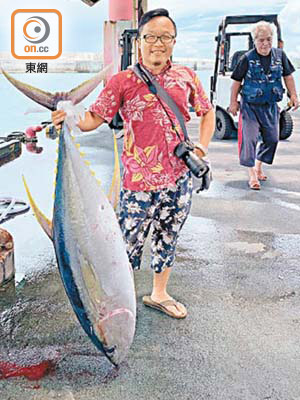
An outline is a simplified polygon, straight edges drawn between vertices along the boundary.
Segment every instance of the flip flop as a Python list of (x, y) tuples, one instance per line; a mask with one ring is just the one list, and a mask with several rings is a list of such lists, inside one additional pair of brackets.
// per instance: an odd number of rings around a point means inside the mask
[(261, 172), (261, 174), (257, 173), (258, 180), (261, 181), (265, 181), (269, 178), (267, 176), (262, 174)]
[(178, 319), (182, 319), (186, 317), (187, 313), (187, 312), (182, 313), (184, 314), (178, 315), (174, 314), (174, 313), (166, 307), (175, 306), (179, 312), (180, 310), (178, 306), (181, 303), (179, 303), (174, 299), (168, 300), (158, 303), (159, 302), (154, 302), (151, 298), (151, 296), (144, 296), (143, 299), (143, 304), (146, 306), (153, 308), (162, 312), (166, 314), (171, 317)]
[(265, 181), (269, 178), (267, 176), (262, 173), (262, 171), (258, 171), (256, 168), (255, 171), (257, 175), (258, 180), (261, 181)]
[(261, 188), (260, 183), (256, 180), (250, 180), (248, 183), (249, 188), (253, 190), (260, 190)]

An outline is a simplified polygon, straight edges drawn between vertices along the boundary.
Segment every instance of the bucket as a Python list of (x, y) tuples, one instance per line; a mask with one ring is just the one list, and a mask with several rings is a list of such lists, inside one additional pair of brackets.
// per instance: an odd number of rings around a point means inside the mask
[(0, 228), (0, 287), (3, 286), (14, 278), (15, 274), (14, 255), (14, 248), (13, 239), (10, 233), (5, 230)]

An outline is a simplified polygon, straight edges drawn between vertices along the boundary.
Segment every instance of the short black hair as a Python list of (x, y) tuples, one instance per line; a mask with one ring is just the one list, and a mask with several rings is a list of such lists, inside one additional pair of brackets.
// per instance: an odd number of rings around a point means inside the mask
[(140, 20), (139, 23), (138, 30), (139, 36), (145, 24), (147, 24), (151, 19), (159, 16), (163, 16), (168, 18), (173, 24), (175, 32), (175, 36), (177, 36), (177, 30), (176, 25), (172, 18), (169, 15), (169, 11), (163, 8), (158, 8), (149, 11), (144, 14), (143, 15)]

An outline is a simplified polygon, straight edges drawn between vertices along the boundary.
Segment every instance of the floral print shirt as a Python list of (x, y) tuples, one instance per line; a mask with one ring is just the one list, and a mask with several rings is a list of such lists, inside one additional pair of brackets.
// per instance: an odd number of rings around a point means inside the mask
[[(174, 187), (177, 181), (187, 170), (184, 162), (174, 155), (174, 150), (180, 141), (166, 113), (157, 98), (149, 90), (148, 86), (138, 78), (131, 68), (114, 75), (105, 87), (89, 110), (95, 113), (109, 123), (119, 109), (124, 122), (124, 144), (122, 156), (122, 161), (124, 166), (123, 187), (133, 191), (154, 191)], [(189, 104), (192, 105), (197, 115), (201, 116), (208, 112), (212, 107), (195, 72), (184, 66), (177, 65), (169, 62), (159, 75), (154, 75), (158, 82), (174, 100), (183, 115), (186, 122), (190, 121)], [(163, 104), (174, 123), (182, 141), (184, 136), (175, 115), (168, 106)]]

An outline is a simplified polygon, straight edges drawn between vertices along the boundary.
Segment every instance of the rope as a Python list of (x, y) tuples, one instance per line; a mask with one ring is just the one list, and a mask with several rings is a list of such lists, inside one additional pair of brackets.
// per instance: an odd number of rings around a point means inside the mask
[[(0, 223), (4, 222), (4, 221), (17, 215), (25, 212), (29, 210), (31, 208), (30, 207), (25, 201), (17, 199), (10, 197), (3, 197), (1, 198), (0, 199)], [(5, 207), (3, 211), (1, 213), (1, 208), (2, 208)]]

